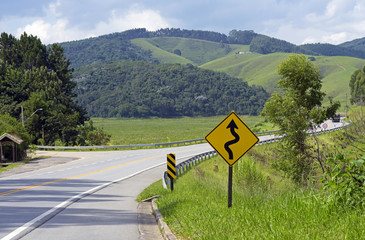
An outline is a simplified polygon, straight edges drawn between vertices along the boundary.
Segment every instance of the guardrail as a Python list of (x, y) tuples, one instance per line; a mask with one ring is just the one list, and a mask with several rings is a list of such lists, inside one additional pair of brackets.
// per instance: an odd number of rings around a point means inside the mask
[[(200, 143), (205, 142), (205, 139), (195, 139), (193, 140), (189, 140), (173, 142), (165, 143), (140, 144), (128, 145), (118, 145), (96, 146), (46, 146), (36, 145), (37, 148), (41, 150), (77, 150), (82, 151), (80, 150), (95, 149), (119, 149), (124, 148), (129, 149), (147, 147), (152, 147), (156, 149), (157, 148), (163, 146), (172, 146), (177, 145), (177, 146), (194, 143)], [(280, 131), (266, 131), (268, 132), (264, 132), (254, 133), (257, 135), (269, 135), (273, 134), (280, 133)], [(275, 138), (268, 140), (260, 141), (258, 144), (270, 143), (278, 140), (281, 137), (275, 137)], [(333, 129), (324, 131), (324, 132), (333, 131), (337, 130), (344, 127), (340, 127)], [(352, 124), (347, 124), (346, 127), (351, 125)]]
[[(194, 143), (200, 143), (205, 142), (205, 141), (204, 137), (203, 139), (198, 139), (181, 141), (165, 143), (140, 144), (126, 145), (118, 145), (96, 146), (48, 146), (36, 145), (37, 148), (41, 150), (77, 150), (82, 151), (80, 150), (95, 149), (111, 149), (116, 148), (114, 149), (124, 148), (129, 149), (147, 147), (152, 147), (156, 149), (157, 148), (163, 146), (170, 146), (177, 145), (177, 146)], [(273, 134), (280, 132), (281, 131), (269, 131), (267, 132), (263, 132), (255, 133), (256, 135)]]
[(148, 147), (152, 147), (156, 148), (162, 146), (171, 146), (175, 145), (179, 146), (183, 144), (184, 145), (188, 143), (200, 143), (205, 141), (205, 139), (196, 139), (192, 140), (180, 141), (175, 142), (163, 143), (141, 144), (127, 145), (117, 145), (97, 146), (45, 146), (37, 145), (35, 146), (39, 149), (47, 150), (51, 149), (56, 150), (77, 150), (82, 151), (80, 150), (94, 149), (98, 149), (127, 148), (131, 149), (135, 148)]
[[(195, 156), (188, 159), (180, 163), (176, 166), (176, 177), (183, 174), (184, 173), (194, 166), (202, 162), (202, 161), (212, 157), (217, 154), (215, 151), (210, 151)], [(168, 179), (167, 175), (167, 171), (165, 171), (163, 175), (163, 184), (164, 188), (167, 188), (167, 185), (170, 185), (170, 179)]]

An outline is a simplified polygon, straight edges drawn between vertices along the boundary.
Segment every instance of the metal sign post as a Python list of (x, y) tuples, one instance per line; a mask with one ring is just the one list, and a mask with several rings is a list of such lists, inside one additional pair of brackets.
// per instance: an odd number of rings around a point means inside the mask
[(228, 182), (228, 208), (232, 207), (232, 186), (233, 170), (233, 166), (229, 166)]

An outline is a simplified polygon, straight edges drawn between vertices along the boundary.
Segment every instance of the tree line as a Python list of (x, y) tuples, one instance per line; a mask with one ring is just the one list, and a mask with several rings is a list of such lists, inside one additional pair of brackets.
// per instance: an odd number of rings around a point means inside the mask
[[(7, 115), (3, 119), (15, 118), (22, 123), (29, 134), (30, 142), (35, 143), (53, 144), (58, 140), (65, 144), (84, 144), (92, 139), (83, 138), (80, 134), (83, 130), (92, 131), (97, 130), (92, 127), (83, 125), (88, 119), (85, 109), (79, 105), (74, 100), (76, 83), (71, 79), (73, 69), (70, 68), (70, 61), (65, 57), (63, 48), (57, 44), (53, 44), (48, 47), (41, 43), (40, 39), (32, 35), (22, 34), (19, 39), (6, 33), (2, 33), (0, 37), (0, 115)], [(0, 129), (2, 131), (7, 131), (4, 129)]]
[(269, 95), (262, 87), (251, 86), (239, 79), (231, 77), (224, 73), (220, 73), (209, 70), (204, 70), (189, 64), (185, 65), (173, 64), (161, 64), (138, 61), (123, 61), (104, 64), (96, 64), (83, 67), (75, 73), (75, 79), (78, 83), (77, 90), (77, 100), (88, 112), (92, 117), (153, 117), (205, 116), (224, 115), (233, 110), (240, 114), (258, 115)]

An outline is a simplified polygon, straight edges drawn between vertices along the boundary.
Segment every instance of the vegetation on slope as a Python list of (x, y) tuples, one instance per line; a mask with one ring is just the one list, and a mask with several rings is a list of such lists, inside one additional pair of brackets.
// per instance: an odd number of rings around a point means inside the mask
[(157, 60), (152, 56), (151, 51), (146, 51), (139, 47), (133, 44), (128, 40), (124, 39), (121, 34), (116, 33), (93, 38), (68, 42), (60, 43), (64, 50), (66, 58), (70, 59), (71, 67), (78, 69), (82, 66), (94, 63), (99, 63), (117, 60), (130, 60), (149, 61), (156, 62)]
[(365, 51), (359, 49), (355, 49), (346, 47), (344, 45), (336, 46), (338, 45), (326, 44), (317, 43), (315, 44), (309, 44), (301, 45), (300, 47), (309, 51), (315, 52), (319, 55), (328, 56), (346, 56), (365, 59)]
[[(203, 68), (220, 71), (224, 72), (232, 76), (240, 78), (249, 83), (264, 87), (264, 89), (271, 93), (277, 91), (277, 86), (276, 82), (280, 78), (276, 71), (276, 67), (290, 54), (286, 53), (275, 53), (273, 54), (262, 55), (256, 54), (244, 54), (230, 55), (205, 64), (201, 66)], [(328, 96), (332, 96), (335, 100), (339, 100), (343, 109), (346, 105), (346, 94), (349, 94), (349, 90), (348, 86), (353, 72), (357, 69), (362, 68), (365, 64), (365, 60), (356, 58), (340, 56), (336, 57), (314, 56), (315, 64), (319, 66), (321, 75), (323, 76), (323, 90)]]
[(175, 53), (166, 51), (156, 46), (150, 42), (146, 39), (142, 38), (137, 38), (139, 39), (132, 39), (131, 42), (135, 45), (147, 51), (151, 51), (152, 55), (161, 63), (171, 63), (188, 64), (186, 63), (194, 64), (194, 63), (186, 58), (176, 54)]
[(352, 50), (365, 52), (365, 38), (361, 38), (357, 39), (340, 44), (339, 46), (345, 47), (349, 49), (353, 49)]
[(232, 46), (230, 44), (220, 43), (202, 40), (190, 39), (186, 38), (164, 37), (158, 38), (151, 38), (146, 40), (155, 46), (172, 53), (177, 51), (179, 55), (189, 60), (198, 65), (211, 61), (218, 58), (224, 57), (232, 51), (236, 49), (236, 46)]
[(247, 83), (224, 74), (198, 68), (191, 65), (167, 65), (147, 62), (123, 61), (106, 64), (96, 64), (88, 66), (79, 71), (76, 79), (78, 83), (77, 91), (78, 95), (77, 99), (80, 104), (85, 107), (90, 115), (94, 117), (147, 117), (154, 116), (163, 117), (224, 115), (234, 110), (239, 114), (248, 114), (255, 115), (259, 114), (269, 94), (260, 87), (249, 87)]

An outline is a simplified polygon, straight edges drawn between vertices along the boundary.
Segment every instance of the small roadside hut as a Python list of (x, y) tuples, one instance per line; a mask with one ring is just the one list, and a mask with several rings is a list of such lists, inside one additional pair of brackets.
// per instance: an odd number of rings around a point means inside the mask
[(3, 160), (4, 152), (3, 146), (12, 146), (13, 160), (13, 162), (17, 161), (17, 145), (19, 145), (23, 143), (23, 140), (14, 135), (8, 134), (10, 133), (4, 133), (4, 134), (0, 136), (0, 162), (4, 161)]

